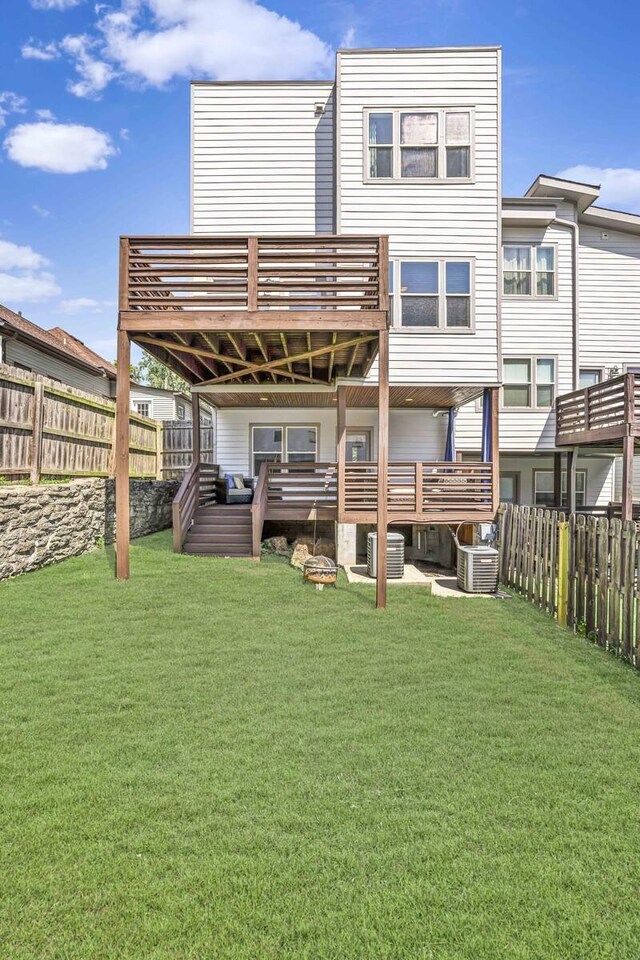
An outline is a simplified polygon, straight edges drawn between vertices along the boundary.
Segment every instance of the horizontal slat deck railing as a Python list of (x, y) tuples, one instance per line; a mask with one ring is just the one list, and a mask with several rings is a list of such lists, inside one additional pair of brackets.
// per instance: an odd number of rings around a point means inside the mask
[(316, 511), (320, 515), (335, 514), (337, 506), (337, 468), (335, 463), (272, 463), (268, 464), (266, 475), (266, 519), (275, 518), (290, 511), (308, 514), (311, 519)]
[(627, 433), (636, 432), (640, 426), (640, 384), (633, 373), (620, 376), (559, 397), (556, 402), (556, 444), (561, 445), (577, 445), (584, 443), (605, 442), (621, 438)]
[[(0, 477), (29, 477), (35, 482), (42, 476), (56, 477), (108, 476), (112, 473), (115, 415), (115, 404), (107, 398), (93, 396), (52, 380), (0, 363)], [(130, 417), (130, 476), (156, 478), (160, 474), (161, 428), (158, 422), (131, 412)]]
[(573, 513), (566, 521), (564, 513), (535, 508), (507, 505), (500, 508), (498, 515), (501, 581), (572, 629), (640, 669), (640, 529), (636, 522)]
[[(388, 511), (390, 520), (402, 519), (424, 521), (458, 522), (464, 520), (489, 521), (493, 519), (493, 476), (491, 463), (433, 462), (390, 462), (389, 467), (388, 492)], [(344, 502), (339, 505), (339, 514), (353, 522), (370, 522), (377, 505), (377, 463), (360, 463), (345, 464)]]
[(126, 310), (204, 311), (295, 309), (350, 310), (386, 310), (386, 295), (380, 281), (381, 271), (388, 269), (381, 257), (381, 237), (335, 236), (295, 237), (125, 237)]
[(219, 466), (214, 464), (193, 462), (186, 472), (172, 505), (173, 543), (174, 552), (181, 552), (188, 531), (198, 507), (216, 504), (216, 493), (215, 482), (219, 475)]

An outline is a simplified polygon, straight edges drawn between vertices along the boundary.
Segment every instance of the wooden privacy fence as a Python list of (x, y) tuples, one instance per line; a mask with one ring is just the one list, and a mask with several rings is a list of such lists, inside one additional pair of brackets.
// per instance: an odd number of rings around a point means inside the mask
[(500, 572), (502, 582), (557, 618), (558, 622), (584, 634), (601, 646), (640, 669), (640, 634), (638, 623), (640, 596), (638, 569), (640, 562), (640, 535), (635, 521), (624, 522), (619, 519), (573, 514), (567, 519), (563, 513), (536, 508), (508, 505), (500, 508), (499, 517)]
[[(193, 422), (181, 420), (163, 421), (162, 428), (162, 476), (166, 479), (181, 479), (192, 462), (193, 438)], [(214, 457), (214, 428), (212, 424), (201, 424), (200, 445), (200, 463), (213, 463)]]
[[(11, 478), (27, 477), (37, 483), (41, 476), (109, 476), (113, 471), (113, 446), (116, 404), (105, 398), (99, 398), (38, 375), (0, 363), (0, 476)], [(130, 416), (130, 475), (137, 477), (161, 477), (161, 424), (132, 412)]]

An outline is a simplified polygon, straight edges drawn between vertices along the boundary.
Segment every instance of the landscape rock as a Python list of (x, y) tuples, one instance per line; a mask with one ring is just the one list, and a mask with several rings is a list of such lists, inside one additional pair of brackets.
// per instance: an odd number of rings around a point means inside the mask
[(262, 543), (262, 550), (267, 553), (275, 554), (281, 556), (289, 556), (291, 549), (285, 536), (275, 536), (265, 539)]

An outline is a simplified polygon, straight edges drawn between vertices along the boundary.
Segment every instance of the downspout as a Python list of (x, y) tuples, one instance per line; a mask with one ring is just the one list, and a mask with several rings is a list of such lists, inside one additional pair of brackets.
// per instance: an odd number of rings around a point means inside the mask
[(579, 308), (580, 304), (579, 297), (579, 222), (555, 217), (551, 224), (569, 228), (572, 233), (572, 390), (577, 390), (579, 385), (579, 365), (580, 361), (579, 348)]

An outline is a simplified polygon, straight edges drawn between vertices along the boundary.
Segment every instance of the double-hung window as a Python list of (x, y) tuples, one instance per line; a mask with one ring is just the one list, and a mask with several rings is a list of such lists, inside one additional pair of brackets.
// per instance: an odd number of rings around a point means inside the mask
[(551, 245), (505, 244), (503, 248), (503, 291), (505, 296), (554, 297), (556, 293), (556, 254), (555, 247)]
[(468, 109), (426, 109), (410, 110), (369, 111), (365, 118), (367, 159), (366, 164), (368, 179), (469, 180), (472, 175), (472, 112)]
[(261, 425), (252, 427), (252, 463), (253, 475), (257, 477), (262, 462), (286, 462), (291, 463), (314, 462), (316, 458), (318, 439), (317, 426), (297, 425)]
[(150, 417), (151, 413), (151, 403), (148, 401), (136, 401), (134, 405), (137, 413), (141, 416)]
[(553, 358), (541, 357), (537, 358), (509, 358), (503, 360), (503, 404), (504, 408), (547, 409), (552, 407), (555, 400), (555, 362)]
[(473, 324), (472, 261), (436, 259), (419, 261), (395, 261), (390, 264), (390, 308), (395, 326), (439, 330), (470, 330)]

